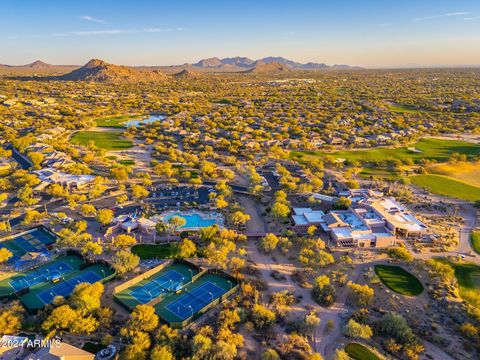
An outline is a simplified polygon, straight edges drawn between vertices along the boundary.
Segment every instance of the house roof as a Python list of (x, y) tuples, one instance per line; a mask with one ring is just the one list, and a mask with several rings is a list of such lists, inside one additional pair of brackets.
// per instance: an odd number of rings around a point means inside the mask
[(59, 346), (51, 346), (40, 348), (40, 350), (30, 355), (25, 359), (32, 360), (94, 360), (95, 355), (67, 343), (61, 342)]

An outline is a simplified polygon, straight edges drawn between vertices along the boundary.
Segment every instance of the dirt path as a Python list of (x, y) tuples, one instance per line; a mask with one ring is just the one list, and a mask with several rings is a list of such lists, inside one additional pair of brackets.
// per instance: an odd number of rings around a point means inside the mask
[(245, 228), (247, 233), (261, 233), (268, 232), (268, 227), (262, 214), (262, 210), (261, 206), (255, 200), (248, 196), (244, 196), (238, 195), (237, 198), (240, 204), (245, 208), (245, 212), (250, 215), (250, 220), (245, 224)]

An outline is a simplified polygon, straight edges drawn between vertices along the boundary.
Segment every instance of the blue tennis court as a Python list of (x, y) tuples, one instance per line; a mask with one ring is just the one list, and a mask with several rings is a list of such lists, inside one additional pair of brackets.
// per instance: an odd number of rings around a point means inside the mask
[(76, 286), (81, 283), (95, 283), (103, 278), (91, 270), (80, 275), (67, 280), (64, 280), (53, 286), (37, 294), (37, 297), (45, 304), (51, 304), (53, 300), (56, 296), (61, 296), (66, 297), (70, 295), (73, 291)]
[(208, 281), (191, 291), (187, 292), (175, 301), (171, 303), (167, 306), (167, 309), (183, 320), (184, 320), (192, 316), (208, 304), (212, 302), (226, 292), (224, 289)]
[(6, 248), (11, 251), (14, 256), (8, 262), (12, 264), (19, 260), (23, 255), (30, 252), (47, 253), (47, 246), (55, 242), (56, 238), (54, 234), (51, 233), (43, 227), (39, 227), (22, 233), (0, 242), (0, 248)]
[(188, 279), (184, 276), (175, 270), (171, 270), (166, 273), (156, 278), (152, 278), (145, 284), (131, 291), (130, 295), (136, 299), (142, 304), (144, 304), (157, 297), (168, 292), (175, 291)]
[(23, 277), (14, 279), (9, 284), (17, 291), (27, 288), (31, 287), (40, 283), (50, 281), (55, 278), (59, 277), (73, 269), (70, 265), (64, 262), (58, 262), (48, 266), (42, 267), (42, 268), (33, 270), (32, 272)]

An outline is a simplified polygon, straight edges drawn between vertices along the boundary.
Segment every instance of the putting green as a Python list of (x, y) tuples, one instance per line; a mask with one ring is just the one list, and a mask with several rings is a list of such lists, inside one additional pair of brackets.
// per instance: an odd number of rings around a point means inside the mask
[(391, 290), (403, 295), (410, 296), (416, 296), (422, 293), (424, 289), (422, 284), (415, 276), (398, 266), (384, 265), (376, 265), (374, 268), (376, 273), (382, 282)]
[(381, 360), (385, 358), (382, 356), (377, 355), (373, 350), (366, 346), (362, 344), (354, 342), (348, 344), (345, 348), (345, 350), (350, 357), (356, 360)]

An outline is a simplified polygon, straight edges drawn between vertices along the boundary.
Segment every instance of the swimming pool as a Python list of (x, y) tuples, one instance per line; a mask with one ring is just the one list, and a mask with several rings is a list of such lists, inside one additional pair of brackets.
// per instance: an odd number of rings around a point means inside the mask
[(186, 223), (184, 226), (180, 227), (181, 230), (196, 230), (217, 224), (217, 225), (221, 226), (223, 222), (221, 218), (212, 214), (189, 213), (175, 212), (176, 213), (171, 213), (162, 217), (162, 221), (166, 223), (173, 217), (179, 217), (185, 219)]

